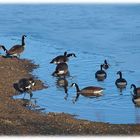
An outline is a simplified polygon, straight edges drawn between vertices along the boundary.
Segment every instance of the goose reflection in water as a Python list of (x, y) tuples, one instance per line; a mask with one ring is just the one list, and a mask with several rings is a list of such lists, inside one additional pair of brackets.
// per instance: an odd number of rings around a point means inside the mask
[(45, 110), (45, 108), (41, 108), (38, 104), (37, 106), (37, 102), (36, 98), (31, 98), (33, 99), (28, 100), (30, 99), (22, 99), (20, 100), (24, 103), (22, 105), (28, 109), (30, 110), (37, 111), (41, 111)]
[(61, 76), (60, 78), (59, 76), (56, 82), (56, 86), (59, 88), (64, 88), (64, 91), (66, 95), (64, 98), (66, 100), (67, 100), (68, 94), (68, 82), (65, 76)]

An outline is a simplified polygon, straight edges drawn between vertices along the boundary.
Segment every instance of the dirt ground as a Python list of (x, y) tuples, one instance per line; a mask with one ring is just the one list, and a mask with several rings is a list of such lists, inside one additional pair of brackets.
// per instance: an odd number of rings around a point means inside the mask
[[(102, 135), (108, 135), (108, 136), (112, 135), (116, 136), (121, 135), (139, 135), (140, 133), (140, 125), (119, 125), (103, 123), (92, 122), (84, 120), (75, 119), (74, 116), (68, 114), (60, 113), (50, 113), (46, 114), (38, 112), (39, 111), (28, 110), (25, 106), (27, 105), (25, 101), (23, 100), (18, 100), (12, 99), (13, 95), (17, 94), (15, 89), (13, 85), (18, 82), (19, 79), (33, 76), (31, 72), (36, 68), (39, 66), (37, 65), (36, 65), (31, 61), (23, 59), (10, 58), (6, 58), (0, 57), (0, 134), (3, 135), (18, 135), (22, 136), (26, 135), (30, 135), (34, 136), (39, 135), (54, 135), (58, 136), (59, 135), (68, 136), (72, 135), (77, 136), (93, 135), (91, 136), (97, 135), (101, 136)], [(42, 81), (36, 78), (35, 79), (36, 84), (33, 90), (40, 90), (44, 88), (47, 88)]]

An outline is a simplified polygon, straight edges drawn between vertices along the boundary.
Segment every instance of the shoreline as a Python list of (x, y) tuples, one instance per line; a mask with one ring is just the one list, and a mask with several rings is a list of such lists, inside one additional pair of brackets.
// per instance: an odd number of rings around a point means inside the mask
[[(33, 111), (26, 108), (26, 104), (21, 100), (17, 99), (14, 99), (11, 97), (15, 96), (15, 90), (13, 86), (14, 83), (18, 82), (19, 79), (23, 78), (34, 77), (34, 75), (32, 75), (32, 71), (37, 68), (39, 67), (30, 60), (25, 59), (7, 58), (0, 57), (0, 71), (1, 75), (0, 80), (0, 130), (0, 135), (22, 135), (20, 136), (27, 135), (48, 135), (75, 136), (86, 136), (90, 135), (92, 136), (96, 135), (101, 136), (99, 135), (106, 136), (110, 136), (135, 135), (140, 135), (140, 125), (138, 124), (112, 124), (100, 122), (95, 122), (81, 119), (77, 119), (72, 115), (64, 113), (42, 113), (37, 111)], [(47, 88), (42, 81), (36, 78), (35, 77), (35, 81), (36, 83), (34, 88), (33, 86), (33, 91), (38, 90), (40, 90), (44, 88)]]

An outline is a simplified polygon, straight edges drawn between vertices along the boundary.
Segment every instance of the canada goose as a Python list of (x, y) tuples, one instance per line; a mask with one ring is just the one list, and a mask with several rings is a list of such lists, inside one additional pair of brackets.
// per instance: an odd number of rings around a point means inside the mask
[(137, 87), (133, 84), (132, 83), (130, 88), (134, 87), (133, 88), (132, 100), (135, 105), (140, 106), (140, 87)]
[(104, 89), (100, 87), (93, 86), (89, 86), (84, 88), (80, 90), (78, 84), (74, 83), (73, 84), (72, 82), (71, 87), (75, 86), (76, 88), (77, 94), (75, 100), (76, 102), (80, 94), (84, 96), (88, 96), (86, 97), (90, 96), (88, 97), (95, 96), (97, 97), (103, 95), (102, 93)]
[(116, 73), (119, 74), (120, 78), (117, 79), (115, 83), (118, 88), (122, 89), (126, 87), (127, 83), (127, 81), (123, 78), (122, 77), (122, 73), (123, 72), (119, 71)]
[(65, 63), (59, 63), (56, 67), (56, 68), (52, 75), (55, 76), (67, 75), (68, 73), (68, 65)]
[(76, 56), (74, 53), (71, 53), (67, 54), (67, 52), (64, 52), (64, 55), (60, 55), (56, 57), (53, 59), (52, 60), (50, 63), (58, 64), (64, 62), (66, 62), (70, 59), (67, 59), (71, 56), (77, 57)]
[(104, 81), (102, 80), (106, 79), (107, 75), (105, 71), (102, 69), (103, 65), (100, 65), (100, 70), (98, 70), (95, 74), (95, 79), (96, 77), (98, 81)]
[(15, 57), (19, 57), (22, 52), (24, 51), (25, 45), (25, 40), (24, 42), (26, 35), (22, 35), (22, 44), (21, 45), (17, 44), (19, 45), (15, 45), (9, 50), (6, 49), (5, 46), (1, 46), (6, 53), (7, 56)]
[(35, 84), (35, 82), (33, 78), (22, 78), (24, 79), (20, 79), (18, 83), (18, 90), (19, 88), (20, 92), (24, 92), (24, 96), (23, 99), (25, 96), (26, 92), (30, 94), (30, 99), (31, 99), (33, 95), (31, 89), (32, 91), (32, 86), (36, 85)]
[(109, 63), (108, 65), (107, 60), (104, 60), (103, 68), (105, 69), (105, 70), (109, 68)]
[(133, 84), (132, 83), (130, 88), (134, 87), (133, 88), (133, 90), (134, 96), (140, 97), (140, 87), (137, 87)]

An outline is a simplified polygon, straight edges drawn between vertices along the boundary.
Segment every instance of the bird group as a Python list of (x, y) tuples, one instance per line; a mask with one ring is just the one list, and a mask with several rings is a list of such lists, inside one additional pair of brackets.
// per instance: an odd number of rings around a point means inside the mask
[[(66, 95), (68, 91), (67, 86), (68, 88), (68, 83), (65, 77), (68, 76), (69, 76), (68, 62), (70, 57), (76, 57), (75, 53), (70, 53), (64, 52), (64, 54), (62, 55), (57, 56), (51, 60), (50, 64), (56, 64), (56, 66), (55, 71), (51, 74), (54, 76), (59, 77), (58, 84), (59, 86), (64, 87), (64, 88)], [(104, 88), (95, 86), (89, 86), (84, 88), (80, 90), (80, 89), (77, 83), (73, 83), (72, 82), (71, 87), (75, 86), (77, 94), (75, 100), (76, 102), (79, 96), (79, 95), (88, 96), (93, 96), (97, 97), (103, 95), (102, 93), (104, 90)], [(3, 49), (5, 53), (4, 57), (12, 58), (14, 57), (19, 58), (21, 53), (24, 51), (25, 47), (26, 47), (25, 42), (26, 35), (22, 35), (21, 44), (15, 45), (13, 47), (8, 50), (6, 48), (4, 45), (0, 45), (0, 49), (1, 47)], [(32, 98), (32, 88), (35, 84), (35, 82), (33, 78), (23, 78), (22, 80), (21, 78), (17, 84), (18, 91), (24, 93), (28, 93), (30, 94), (30, 98)], [(110, 66), (107, 61), (108, 60), (104, 60), (104, 63), (100, 65), (100, 69), (95, 73), (95, 78), (99, 81), (104, 81), (107, 77), (107, 75), (106, 71)], [(121, 91), (126, 88), (127, 84), (127, 81), (122, 77), (122, 73), (123, 72), (119, 71), (116, 73), (120, 76), (119, 77), (115, 82), (116, 87), (120, 89)], [(132, 100), (135, 104), (139, 104), (140, 106), (140, 87), (137, 87), (133, 84), (131, 84), (131, 88), (133, 88)], [(24, 95), (25, 98), (25, 94)], [(66, 97), (67, 99), (67, 96)]]
[[(68, 75), (69, 71), (68, 69), (68, 65), (67, 63), (69, 59), (67, 58), (71, 56), (77, 57), (76, 56), (74, 53), (68, 54), (66, 53), (68, 52), (64, 52), (64, 55), (60, 55), (55, 57), (50, 63), (53, 63), (57, 65), (55, 71), (51, 74), (54, 76), (61, 77), (61, 84), (64, 88), (65, 83), (68, 87), (68, 83), (66, 81), (65, 76)], [(78, 99), (80, 94), (81, 95), (88, 97), (98, 97), (103, 95), (104, 88), (96, 86), (88, 86), (82, 89), (80, 89), (77, 83), (73, 83), (72, 82), (71, 87), (75, 86), (76, 88), (76, 98), (74, 100), (75, 103)], [(107, 74), (106, 70), (110, 67), (110, 64), (108, 64), (107, 60), (104, 60), (104, 63), (100, 65), (100, 69), (95, 72), (95, 78), (99, 81), (103, 81), (107, 78)], [(116, 87), (122, 92), (122, 90), (126, 88), (127, 84), (127, 83), (126, 79), (122, 77), (122, 73), (123, 72), (119, 71), (115, 74), (119, 75), (119, 77), (115, 82)], [(140, 103), (140, 88), (135, 88), (137, 87), (133, 84), (132, 83), (131, 88), (133, 87), (134, 88), (132, 96), (132, 101), (136, 104)], [(65, 86), (65, 92), (66, 94), (68, 90), (67, 90)], [(62, 78), (62, 76), (63, 76), (65, 77)], [(62, 81), (63, 79), (63, 83)]]
[[(12, 47), (11, 47), (8, 51), (4, 45), (0, 45), (0, 48), (4, 50), (5, 54), (3, 57), (6, 58), (19, 58), (21, 53), (23, 53), (23, 52), (25, 48), (26, 47), (25, 42), (26, 35), (22, 35), (21, 44), (17, 44)], [(30, 97), (30, 99), (31, 99), (33, 95), (32, 92), (32, 88), (35, 84), (35, 82), (33, 78), (31, 77), (29, 78), (24, 78), (20, 79), (16, 85), (15, 88), (17, 92), (24, 93), (24, 97), (23, 98), (25, 97), (26, 93), (29, 93)]]

